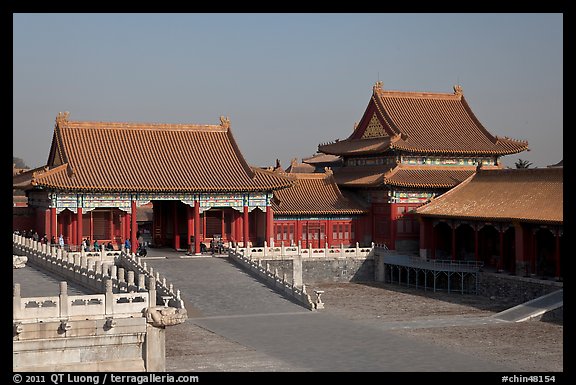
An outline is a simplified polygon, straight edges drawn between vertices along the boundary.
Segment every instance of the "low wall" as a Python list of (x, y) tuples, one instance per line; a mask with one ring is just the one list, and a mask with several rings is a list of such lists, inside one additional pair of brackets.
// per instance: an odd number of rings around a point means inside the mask
[(558, 290), (563, 288), (563, 283), (550, 280), (544, 280), (518, 276), (514, 276), (498, 273), (492, 273), (484, 272), (479, 274), (479, 281), (478, 294), (487, 297), (493, 297), (508, 300), (514, 306)]
[[(319, 257), (312, 257), (308, 258), (302, 258), (302, 281), (308, 285), (321, 283), (334, 282), (368, 282), (374, 280), (374, 261), (372, 257), (359, 258), (345, 257), (341, 258)], [(261, 259), (263, 264), (268, 263), (271, 269), (277, 269), (279, 275), (292, 276), (293, 263), (291, 258), (286, 258), (282, 259)]]

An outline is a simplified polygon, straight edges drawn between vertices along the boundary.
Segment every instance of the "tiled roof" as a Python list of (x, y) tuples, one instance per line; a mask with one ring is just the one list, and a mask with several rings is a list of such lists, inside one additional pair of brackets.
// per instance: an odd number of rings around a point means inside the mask
[(458, 167), (420, 166), (412, 166), (400, 164), (394, 168), (386, 171), (383, 166), (359, 166), (345, 167), (335, 170), (335, 179), (339, 185), (349, 187), (374, 187), (382, 185), (388, 185), (404, 187), (427, 188), (450, 188), (457, 185), (474, 173), (476, 167)]
[(331, 171), (324, 173), (300, 173), (288, 174), (295, 182), (293, 186), (289, 188), (280, 190), (274, 192), (275, 200), (273, 203), (273, 209), (275, 214), (284, 215), (319, 215), (334, 214), (338, 215), (351, 214), (361, 214), (367, 212), (359, 204), (343, 195), (336, 184)]
[(307, 158), (303, 158), (301, 162), (309, 164), (328, 163), (336, 163), (341, 162), (342, 159), (338, 156), (320, 153), (316, 153), (316, 154), (312, 156)]
[(298, 163), (297, 159), (295, 157), (291, 162), (290, 166), (286, 169), (286, 173), (312, 173), (315, 171), (315, 167), (313, 165), (305, 163)]
[[(386, 91), (375, 85), (370, 103), (362, 120), (348, 139), (318, 146), (320, 152), (336, 155), (348, 155), (374, 153), (380, 153), (392, 148), (409, 152), (420, 152), (440, 154), (478, 154), (503, 155), (517, 153), (528, 149), (528, 142), (494, 136), (486, 130), (473, 113), (460, 90), (457, 86), (454, 94), (417, 92)], [(371, 117), (375, 115), (380, 123), (381, 136), (375, 138), (361, 139)]]
[(167, 124), (69, 121), (66, 116), (59, 115), (55, 129), (48, 163), (50, 170), (36, 174), (32, 181), (34, 185), (60, 189), (79, 190), (177, 192), (218, 192), (271, 190), (290, 186), (292, 181), (275, 173), (251, 167), (247, 164), (240, 151), (229, 127), (229, 122), (221, 117), (222, 125)]
[(319, 151), (327, 154), (347, 156), (371, 154), (383, 153), (390, 148), (391, 141), (391, 137), (382, 137), (378, 138), (358, 139), (350, 138), (327, 144), (323, 144), (318, 146)]
[(460, 185), (419, 208), (416, 212), (421, 215), (450, 218), (464, 218), (480, 220), (513, 221), (522, 221), (557, 224), (563, 223), (563, 168), (536, 168), (534, 169), (515, 169), (481, 170)]

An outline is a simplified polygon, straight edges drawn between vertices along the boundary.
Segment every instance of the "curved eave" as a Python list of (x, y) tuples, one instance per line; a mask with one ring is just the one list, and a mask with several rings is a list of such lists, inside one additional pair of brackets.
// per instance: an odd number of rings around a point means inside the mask
[(488, 216), (484, 217), (476, 216), (450, 215), (441, 215), (430, 213), (418, 213), (417, 211), (416, 215), (429, 218), (450, 219), (477, 221), (502, 222), (522, 222), (539, 224), (556, 225), (563, 225), (563, 221), (548, 219), (520, 218), (498, 217), (492, 217)]
[(428, 188), (450, 188), (456, 186), (462, 182), (458, 181), (454, 183), (425, 183), (403, 182), (399, 182), (391, 180), (384, 180), (383, 184), (388, 185), (402, 187)]
[(224, 188), (220, 187), (213, 187), (179, 188), (142, 188), (141, 186), (127, 187), (113, 187), (91, 186), (84, 186), (80, 187), (59, 185), (47, 183), (36, 183), (35, 186), (46, 188), (80, 192), (81, 191), (88, 191), (92, 192), (96, 191), (107, 192), (157, 192), (161, 193), (168, 192), (192, 192), (197, 193), (206, 192), (210, 192), (214, 193), (219, 192), (246, 192), (269, 191), (290, 187), (284, 185), (273, 187), (249, 187), (240, 188), (228, 187)]
[(519, 147), (513, 148), (506, 150), (491, 150), (469, 149), (461, 149), (457, 150), (445, 149), (417, 148), (409, 146), (404, 146), (401, 144), (396, 143), (390, 145), (390, 149), (394, 149), (408, 152), (419, 153), (446, 154), (455, 154), (478, 155), (508, 155), (518, 153), (529, 149), (527, 145)]

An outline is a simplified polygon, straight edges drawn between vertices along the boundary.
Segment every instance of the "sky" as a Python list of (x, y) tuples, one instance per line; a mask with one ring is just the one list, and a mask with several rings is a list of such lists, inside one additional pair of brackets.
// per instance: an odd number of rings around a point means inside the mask
[(278, 158), (286, 169), (292, 158), (307, 158), (317, 151), (318, 144), (348, 137), (364, 112), (376, 81), (382, 81), (384, 90), (452, 93), (454, 84), (460, 84), (467, 102), (478, 119), (491, 134), (529, 141), (530, 151), (504, 156), (503, 165), (511, 167), (520, 159), (530, 161), (533, 167), (545, 167), (563, 160), (563, 17), (561, 13), (450, 14), (383, 13), (205, 14), (133, 13), (14, 13), (13, 18), (13, 155), (22, 159), (30, 168), (46, 165), (57, 112), (70, 111), (70, 120), (164, 123), (218, 124), (220, 115), (229, 116), (233, 134), (247, 162), (255, 166), (272, 166)]

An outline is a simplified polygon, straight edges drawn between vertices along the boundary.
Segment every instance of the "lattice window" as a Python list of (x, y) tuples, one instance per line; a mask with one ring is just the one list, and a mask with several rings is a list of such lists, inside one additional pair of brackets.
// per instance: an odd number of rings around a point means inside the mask
[(362, 138), (370, 138), (386, 136), (386, 134), (382, 125), (377, 117), (375, 113), (374, 113), (369, 123), (362, 136)]

